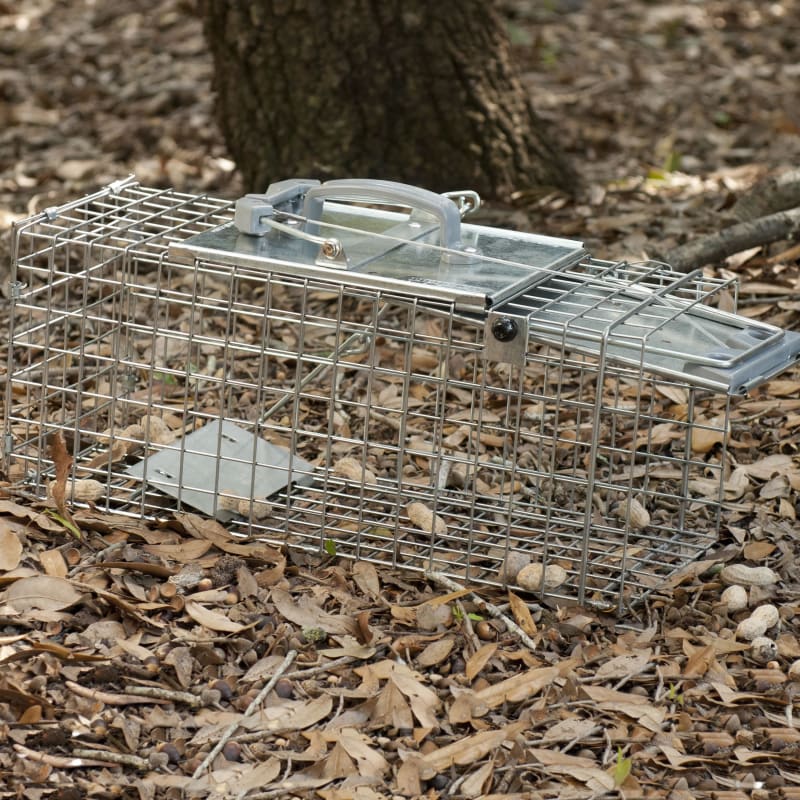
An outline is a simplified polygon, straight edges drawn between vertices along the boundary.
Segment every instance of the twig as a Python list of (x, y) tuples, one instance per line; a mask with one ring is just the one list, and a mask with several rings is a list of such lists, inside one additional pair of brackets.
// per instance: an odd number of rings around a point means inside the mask
[(102, 750), (76, 749), (72, 751), (73, 756), (80, 758), (93, 759), (109, 763), (133, 767), (140, 770), (146, 770), (150, 768), (149, 762), (141, 757), (130, 754), (111, 752)]
[(461, 614), (461, 621), (466, 635), (472, 646), (473, 653), (477, 652), (481, 647), (481, 643), (474, 631), (471, 621), (461, 600), (456, 600), (456, 606)]
[(151, 702), (157, 704), (170, 702), (168, 700), (162, 699), (157, 699), (150, 697), (136, 696), (132, 694), (123, 694), (106, 692), (88, 688), (72, 681), (65, 681), (65, 685), (75, 694), (93, 700), (98, 701), (106, 705), (116, 706), (134, 704), (139, 704)]
[[(496, 606), (485, 600), (473, 592), (470, 592), (470, 597), (479, 609), (493, 617), (501, 620), (507, 627), (511, 631), (518, 636), (521, 642), (532, 651), (537, 651), (536, 644), (514, 620), (507, 616)], [(453, 592), (465, 590), (465, 588), (440, 573), (433, 571), (425, 572), (427, 578)]]
[(734, 225), (712, 234), (688, 242), (668, 252), (663, 259), (676, 270), (686, 272), (709, 263), (720, 261), (728, 256), (753, 247), (796, 236), (800, 227), (800, 208), (793, 208)]
[(301, 680), (318, 674), (336, 669), (342, 666), (346, 666), (357, 660), (354, 656), (344, 656), (327, 663), (289, 673), (285, 677), (291, 680)]
[(166, 689), (161, 687), (130, 685), (124, 687), (125, 693), (129, 695), (168, 701), (174, 703), (183, 703), (195, 708), (203, 704), (200, 697), (188, 692)]
[(71, 755), (67, 756), (60, 756), (36, 751), (18, 744), (14, 744), (14, 749), (19, 756), (27, 760), (48, 765), (58, 769), (73, 768), (79, 768), (89, 766), (103, 766), (109, 762), (104, 760), (88, 759), (79, 758)]
[(193, 779), (197, 779), (211, 763), (216, 756), (224, 747), (244, 719), (252, 715), (260, 705), (264, 699), (297, 656), (297, 650), (290, 650), (274, 674), (253, 700), (245, 711), (241, 718), (233, 722), (223, 733), (219, 741), (193, 773)]

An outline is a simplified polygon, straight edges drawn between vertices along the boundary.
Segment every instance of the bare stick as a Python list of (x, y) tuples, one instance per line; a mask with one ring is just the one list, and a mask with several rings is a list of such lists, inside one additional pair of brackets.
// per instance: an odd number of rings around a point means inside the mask
[[(516, 622), (504, 613), (496, 606), (483, 599), (474, 592), (470, 592), (470, 597), (478, 608), (493, 617), (501, 620), (507, 627), (511, 631), (518, 636), (521, 642), (531, 650), (535, 652), (537, 648), (534, 642)], [(424, 576), (452, 592), (462, 591), (466, 588), (458, 584), (440, 573), (433, 571), (427, 571)]]
[(118, 706), (134, 704), (151, 703), (159, 704), (169, 702), (168, 700), (150, 697), (136, 696), (132, 694), (123, 694), (107, 692), (93, 689), (86, 687), (72, 681), (65, 681), (65, 685), (75, 694), (111, 706)]
[(167, 701), (174, 703), (181, 703), (189, 705), (191, 707), (196, 707), (202, 704), (201, 698), (191, 693), (187, 692), (165, 689), (160, 687), (148, 686), (130, 685), (124, 687), (125, 693), (130, 696), (136, 696), (146, 698), (150, 698)]
[(88, 766), (104, 766), (109, 763), (107, 759), (100, 760), (80, 758), (73, 755), (63, 756), (57, 756), (36, 751), (18, 744), (13, 745), (15, 751), (20, 757), (31, 761), (43, 763), (53, 767), (61, 769), (68, 768), (80, 768)]
[(233, 735), (243, 719), (247, 718), (253, 714), (280, 678), (287, 670), (298, 654), (296, 650), (290, 650), (277, 670), (244, 712), (241, 719), (238, 719), (229, 725), (215, 746), (193, 773), (193, 779), (197, 779), (209, 765)]
[(693, 240), (672, 250), (664, 256), (665, 261), (678, 271), (688, 272), (709, 263), (720, 261), (729, 256), (747, 249), (776, 241), (795, 238), (800, 230), (800, 208), (793, 209), (772, 214), (750, 221), (740, 223), (704, 237)]
[(357, 659), (352, 656), (344, 656), (327, 663), (304, 669), (291, 672), (286, 675), (287, 678), (293, 680), (301, 680), (321, 673), (330, 671), (343, 666), (353, 663)]
[(111, 752), (103, 750), (76, 749), (72, 751), (75, 757), (87, 759), (94, 759), (108, 763), (126, 766), (130, 766), (140, 770), (147, 770), (150, 766), (147, 760), (135, 755), (122, 753)]

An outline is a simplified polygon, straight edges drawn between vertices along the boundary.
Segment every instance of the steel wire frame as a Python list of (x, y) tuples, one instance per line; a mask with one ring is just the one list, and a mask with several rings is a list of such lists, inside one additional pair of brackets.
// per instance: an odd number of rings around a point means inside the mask
[[(658, 377), (644, 371), (641, 354), (653, 332), (692, 304), (728, 293), (735, 300), (735, 284), (673, 274), (663, 266), (581, 262), (583, 294), (543, 284), (511, 304), (530, 317), (530, 341), (523, 365), (490, 364), (483, 358), (483, 325), (443, 303), (264, 270), (173, 258), (168, 245), (230, 220), (227, 201), (140, 186), (129, 180), (16, 228), (4, 454), (19, 479), (41, 495), (54, 473), (47, 442), (55, 431), (65, 435), (74, 458), (73, 477), (93, 477), (109, 487), (97, 506), (119, 514), (159, 519), (185, 506), (126, 473), (126, 465), (162, 448), (151, 430), (131, 431), (146, 415), (167, 418), (180, 438), (213, 420), (225, 418), (313, 463), (306, 485), (291, 484), (271, 498), (272, 515), (259, 521), (241, 513), (227, 525), (238, 535), (415, 570), (435, 569), (467, 583), (504, 584), (503, 569), (512, 550), (567, 569), (568, 582), (546, 591), (549, 597), (623, 611), (716, 542), (724, 486), (729, 400), (673, 377)], [(609, 323), (590, 288), (619, 285), (623, 312)], [(407, 515), (411, 502), (424, 503), (444, 524), (444, 530), (421, 530)], [(354, 457), (376, 475), (375, 482), (343, 476), (335, 467), (344, 456)], [(653, 524), (637, 530), (624, 504), (633, 497), (649, 509)], [(622, 291), (633, 285), (665, 299), (656, 309)], [(224, 499), (225, 464), (220, 462), (214, 486), (192, 487)], [(580, 337), (601, 337), (600, 358), (581, 352)], [(535, 309), (549, 308), (548, 325), (540, 330)], [(713, 440), (712, 448), (693, 448), (694, 436)], [(177, 488), (192, 486), (192, 474), (178, 474)], [(609, 352), (624, 342), (624, 358)]]

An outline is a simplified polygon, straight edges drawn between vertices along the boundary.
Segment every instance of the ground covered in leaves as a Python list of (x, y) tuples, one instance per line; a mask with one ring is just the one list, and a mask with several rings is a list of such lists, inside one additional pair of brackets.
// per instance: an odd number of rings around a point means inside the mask
[[(740, 798), (800, 797), (800, 732), (793, 702), (800, 686), (800, 587), (796, 518), (800, 496), (800, 373), (795, 369), (734, 407), (731, 471), (720, 548), (649, 599), (636, 615), (620, 621), (585, 608), (548, 608), (488, 589), (474, 595), (422, 577), (329, 558), (325, 562), (232, 537), (219, 523), (184, 513), (163, 527), (85, 510), (72, 515), (80, 539), (46, 508), (14, 492), (0, 500), (0, 797), (317, 797), (333, 800), (403, 797), (602, 797)], [(797, 91), (800, 8), (797, 2), (676, 4), (614, 1), (538, 3), (505, 2), (515, 53), (541, 113), (557, 130), (585, 183), (578, 199), (524, 190), (485, 212), (489, 222), (585, 239), (596, 256), (641, 258), (726, 224), (731, 204), (766, 171), (797, 165), (800, 143)], [(144, 184), (237, 196), (237, 178), (211, 118), (210, 63), (190, 3), (144, 0), (122, 14), (111, 3), (0, 0), (0, 226), (134, 172)], [(784, 241), (709, 268), (741, 275), (740, 310), (789, 328), (800, 324), (798, 249)], [(778, 609), (766, 628), (769, 643), (753, 648), (739, 627), (757, 606)], [(745, 608), (735, 610), (721, 599), (727, 583), (746, 584)], [(7, 268), (8, 238), (0, 248)], [(497, 612), (521, 627), (522, 637)]]

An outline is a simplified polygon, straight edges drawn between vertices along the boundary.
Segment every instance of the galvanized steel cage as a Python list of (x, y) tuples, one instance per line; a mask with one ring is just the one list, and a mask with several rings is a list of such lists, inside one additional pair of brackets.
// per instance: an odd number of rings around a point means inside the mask
[(418, 570), (437, 570), (463, 582), (515, 585), (506, 568), (514, 559), (563, 567), (567, 579), (558, 586), (540, 585), (538, 594), (621, 611), (709, 547), (717, 538), (726, 461), (729, 398), (700, 379), (655, 374), (643, 355), (649, 332), (640, 330), (637, 347), (614, 353), (617, 319), (601, 322), (600, 349), (586, 346), (579, 319), (587, 319), (586, 287), (605, 287), (602, 302), (632, 302), (620, 286), (666, 297), (669, 317), (678, 322), (692, 304), (735, 303), (735, 286), (727, 281), (685, 276), (660, 265), (615, 264), (584, 258), (569, 269), (581, 277), (584, 300), (573, 303), (565, 294), (546, 321), (536, 317), (552, 285), (513, 298), (500, 311), (528, 321), (523, 351), (507, 359), (493, 357), (486, 340), (498, 315), (462, 311), (451, 301), (329, 278), (187, 253), (174, 245), (231, 221), (233, 209), (228, 201), (147, 188), (128, 180), (24, 222), (15, 230), (13, 300), (4, 454), (8, 472), (41, 496), (54, 473), (48, 447), (54, 432), (62, 432), (74, 459), (72, 479), (96, 479), (105, 489), (94, 505), (121, 514), (160, 518), (180, 508), (214, 514), (235, 532), (310, 551)]

